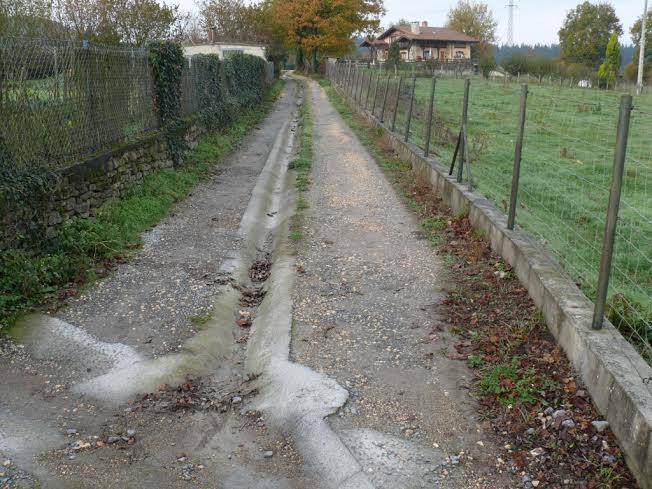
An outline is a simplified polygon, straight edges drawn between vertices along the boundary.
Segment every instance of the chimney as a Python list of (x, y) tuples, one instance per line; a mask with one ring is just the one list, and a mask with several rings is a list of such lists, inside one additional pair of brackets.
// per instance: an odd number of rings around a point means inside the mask
[(208, 42), (211, 44), (215, 43), (215, 28), (213, 27), (209, 27), (208, 32)]
[(422, 29), (423, 28), (427, 28), (428, 26), (428, 21), (424, 20), (423, 20), (421, 24)]
[(419, 22), (411, 22), (411, 32), (414, 34), (419, 34), (420, 32)]

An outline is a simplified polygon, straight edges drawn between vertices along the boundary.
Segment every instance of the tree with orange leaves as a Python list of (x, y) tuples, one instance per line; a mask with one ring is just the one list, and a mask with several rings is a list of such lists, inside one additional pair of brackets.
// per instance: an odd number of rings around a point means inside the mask
[(317, 70), (319, 59), (325, 56), (340, 56), (349, 52), (353, 46), (352, 38), (354, 34), (368, 35), (379, 30), (380, 16), (384, 13), (383, 0), (273, 0), (273, 22), (280, 26), (285, 36), (287, 47), (296, 49), (298, 66), (304, 70), (312, 72)]

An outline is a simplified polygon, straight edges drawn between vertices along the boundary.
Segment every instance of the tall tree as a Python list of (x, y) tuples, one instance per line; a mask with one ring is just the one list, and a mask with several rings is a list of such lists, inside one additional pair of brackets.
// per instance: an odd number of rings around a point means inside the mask
[(201, 11), (203, 27), (207, 30), (212, 29), (218, 40), (234, 42), (261, 42), (265, 37), (264, 31), (268, 28), (270, 19), (264, 17), (261, 13), (265, 11), (269, 13), (269, 2), (257, 3), (250, 3), (243, 0), (205, 0), (202, 4)]
[(53, 15), (52, 2), (49, 0), (18, 0), (0, 1), (0, 36), (13, 37), (35, 37), (58, 38), (65, 37), (67, 33), (64, 27), (53, 20)]
[(497, 23), (492, 12), (487, 4), (483, 2), (474, 0), (459, 0), (456, 6), (449, 11), (448, 16), (447, 27), (456, 30), (476, 39), (480, 42), (479, 46), (474, 46), (472, 50), (473, 56), (476, 57), (484, 53), (488, 52), (490, 45), (496, 42), (496, 33)]
[(601, 64), (605, 57), (606, 47), (613, 32), (619, 36), (623, 33), (623, 29), (612, 5), (608, 3), (599, 3), (595, 4), (585, 1), (569, 12), (559, 33), (562, 59), (566, 62), (582, 64), (596, 68)]
[(124, 43), (138, 45), (144, 45), (152, 41), (172, 37), (178, 14), (178, 8), (151, 0), (60, 0), (55, 10), (57, 19), (71, 31), (76, 38), (106, 44), (117, 44)]
[(601, 64), (598, 72), (598, 76), (601, 86), (607, 88), (614, 88), (617, 80), (617, 76), (621, 65), (621, 50), (617, 34), (613, 32), (606, 49), (606, 58), (605, 62)]
[(352, 51), (352, 35), (369, 35), (378, 30), (380, 17), (384, 12), (382, 0), (274, 0), (274, 20), (282, 29), (286, 37), (286, 43), (297, 50), (297, 62), (304, 70), (313, 71), (317, 69), (318, 60), (324, 55), (340, 56)]

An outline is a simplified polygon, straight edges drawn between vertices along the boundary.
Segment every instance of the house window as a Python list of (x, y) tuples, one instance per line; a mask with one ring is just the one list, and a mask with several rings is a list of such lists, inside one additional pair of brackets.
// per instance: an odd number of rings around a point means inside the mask
[(401, 59), (403, 60), (407, 60), (408, 58), (408, 51), (406, 50), (402, 50), (400, 53)]
[(431, 59), (432, 57), (432, 53), (430, 48), (425, 48), (423, 51), (423, 59), (426, 60)]
[(464, 51), (456, 51), (454, 56), (456, 60), (457, 59), (463, 59), (465, 58), (465, 54)]

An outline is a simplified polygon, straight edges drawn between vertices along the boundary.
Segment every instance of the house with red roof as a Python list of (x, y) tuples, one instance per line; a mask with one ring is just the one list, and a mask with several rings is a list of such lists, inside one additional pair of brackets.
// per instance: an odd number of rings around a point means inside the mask
[(441, 27), (429, 27), (427, 21), (392, 26), (374, 40), (367, 39), (360, 45), (370, 49), (372, 60), (382, 61), (386, 60), (389, 49), (394, 42), (399, 42), (401, 58), (406, 61), (437, 60), (441, 61), (458, 60), (469, 60), (471, 56), (471, 45), (478, 43), (478, 40), (452, 29)]

